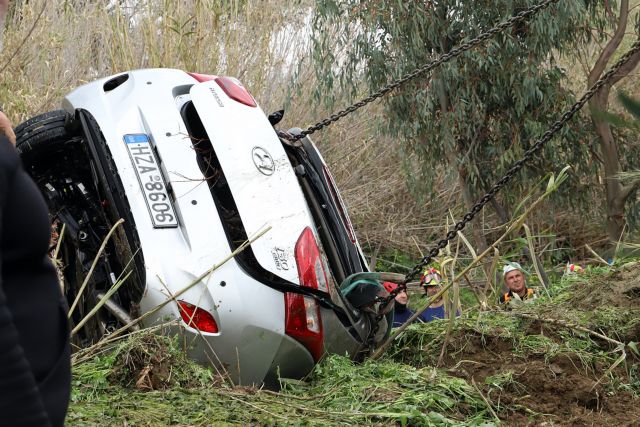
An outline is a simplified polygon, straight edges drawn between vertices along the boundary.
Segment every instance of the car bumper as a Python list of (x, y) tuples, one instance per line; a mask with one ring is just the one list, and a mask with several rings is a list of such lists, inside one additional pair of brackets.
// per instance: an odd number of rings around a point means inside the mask
[(297, 341), (285, 335), (255, 326), (247, 326), (234, 344), (221, 337), (198, 333), (197, 331), (182, 327), (175, 328), (174, 332), (178, 334), (186, 348), (189, 356), (200, 364), (212, 366), (219, 371), (220, 375), (227, 377), (235, 385), (259, 385), (263, 384), (267, 387), (276, 389), (279, 385), (279, 378), (300, 378), (307, 374), (313, 369), (314, 361), (309, 352)]

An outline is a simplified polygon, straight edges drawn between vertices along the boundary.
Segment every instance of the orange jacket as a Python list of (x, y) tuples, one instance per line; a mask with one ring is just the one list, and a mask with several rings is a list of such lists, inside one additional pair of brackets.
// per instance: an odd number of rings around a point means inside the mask
[[(510, 291), (508, 292), (503, 294), (500, 298), (500, 303), (508, 303), (512, 298), (513, 300), (513, 293), (514, 292)], [(534, 289), (530, 288), (527, 288), (527, 291), (524, 297), (520, 299), (525, 300), (532, 298), (533, 297), (535, 293)]]

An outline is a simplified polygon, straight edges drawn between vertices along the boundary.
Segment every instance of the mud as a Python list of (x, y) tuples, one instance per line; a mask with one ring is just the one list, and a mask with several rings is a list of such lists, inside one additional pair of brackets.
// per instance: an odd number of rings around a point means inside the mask
[[(443, 361), (450, 374), (475, 382), (481, 388), (483, 393), (495, 406), (498, 415), (505, 425), (522, 426), (526, 425), (569, 426), (640, 426), (640, 400), (627, 393), (608, 394), (605, 381), (598, 382), (608, 367), (589, 366), (573, 355), (564, 354), (549, 358), (542, 355), (526, 358), (516, 356), (513, 352), (513, 340), (496, 337), (466, 336), (464, 345), (448, 355)], [(501, 375), (510, 379), (501, 384), (491, 380)], [(454, 340), (450, 349), (457, 348)]]
[(569, 301), (572, 306), (585, 310), (593, 310), (606, 305), (624, 309), (636, 309), (640, 310), (640, 264), (634, 264), (618, 271), (612, 273), (607, 277), (598, 277), (587, 279), (580, 285), (574, 286), (572, 296)]
[[(525, 426), (640, 426), (640, 399), (631, 392), (638, 391), (638, 377), (629, 378), (630, 373), (640, 371), (640, 360), (627, 346), (625, 361), (612, 369), (613, 360), (620, 354), (616, 344), (595, 336), (584, 337), (586, 343), (592, 343), (591, 352), (584, 351), (579, 354), (571, 351), (563, 340), (569, 327), (532, 319), (513, 319), (518, 322), (518, 332), (514, 335), (498, 326), (489, 333), (480, 334), (471, 324), (455, 329), (447, 340), (446, 350), (439, 365), (450, 373), (476, 384), (492, 406), (504, 425)], [(603, 276), (578, 278), (562, 296), (543, 305), (537, 305), (531, 309), (537, 318), (565, 320), (565, 325), (575, 324), (579, 319), (587, 328), (624, 343), (640, 342), (640, 262)], [(423, 347), (423, 355), (413, 353), (400, 356), (405, 363), (437, 364), (442, 340), (436, 339), (436, 348)], [(552, 355), (544, 353), (545, 348), (561, 349)], [(548, 346), (534, 347), (537, 338)], [(526, 336), (528, 347), (523, 351), (523, 341)], [(618, 385), (635, 383), (635, 388)]]

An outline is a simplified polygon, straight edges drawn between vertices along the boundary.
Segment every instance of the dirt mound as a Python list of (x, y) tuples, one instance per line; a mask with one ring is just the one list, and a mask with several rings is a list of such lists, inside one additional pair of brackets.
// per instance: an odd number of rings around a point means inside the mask
[[(562, 315), (569, 311), (586, 320), (583, 325), (593, 330), (600, 331), (606, 335), (626, 343), (640, 341), (640, 263), (630, 263), (617, 270), (602, 275), (586, 275), (577, 279), (563, 295), (549, 304), (549, 308), (552, 316)], [(538, 311), (545, 310), (542, 306)]]
[(640, 264), (634, 264), (625, 266), (625, 267), (606, 276), (594, 276), (581, 279), (573, 288), (572, 294), (568, 301), (575, 307), (585, 310), (591, 310), (599, 308), (603, 306), (612, 306), (622, 309), (626, 308), (640, 310)]
[[(570, 354), (560, 354), (550, 357), (544, 354), (524, 356), (516, 354), (513, 340), (496, 337), (489, 337), (476, 335), (452, 340), (450, 351), (442, 362), (449, 373), (477, 384), (484, 394), (498, 409), (497, 413), (506, 425), (539, 425), (544, 420), (556, 425), (616, 425), (640, 425), (640, 400), (627, 393), (618, 393), (611, 395), (607, 392), (606, 381), (599, 381), (605, 374), (606, 369), (578, 358)], [(462, 341), (466, 343), (461, 347), (457, 347)]]
[(132, 339), (116, 351), (112, 369), (108, 376), (109, 383), (119, 384), (125, 387), (148, 391), (155, 390), (166, 390), (172, 387), (182, 387), (189, 388), (201, 385), (203, 380), (210, 381), (210, 376), (206, 370), (187, 358), (184, 352), (178, 346), (173, 338), (153, 333), (145, 333), (136, 339)]
[(412, 325), (396, 343), (395, 359), (416, 366), (437, 366), (477, 387), (505, 425), (590, 426), (595, 425), (626, 426), (631, 425), (640, 426), (640, 367), (636, 343), (640, 342), (640, 263), (609, 272), (580, 276), (558, 284), (550, 290), (551, 298), (542, 298), (531, 305), (524, 306), (515, 311), (473, 312), (455, 322), (449, 331), (447, 322)]

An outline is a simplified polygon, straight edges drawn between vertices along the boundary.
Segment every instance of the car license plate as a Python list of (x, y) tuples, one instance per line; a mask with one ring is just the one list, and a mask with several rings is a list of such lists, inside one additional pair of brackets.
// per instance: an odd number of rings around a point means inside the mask
[(124, 141), (126, 145), (148, 208), (151, 220), (154, 228), (162, 228), (177, 227), (177, 219), (155, 156), (147, 134), (128, 134), (124, 136)]

